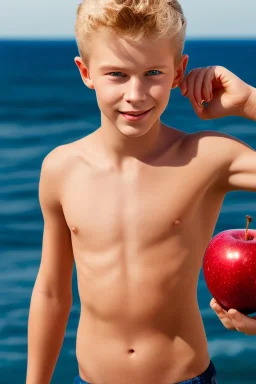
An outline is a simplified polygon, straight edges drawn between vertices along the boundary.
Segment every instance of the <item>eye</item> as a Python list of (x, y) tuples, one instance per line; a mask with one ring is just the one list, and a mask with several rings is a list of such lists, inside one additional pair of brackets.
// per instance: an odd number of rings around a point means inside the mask
[[(126, 77), (126, 75), (124, 73), (115, 71), (116, 72), (111, 72), (106, 74), (112, 77)], [(146, 73), (150, 74), (145, 76), (151, 76), (153, 73), (153, 76), (158, 75), (164, 74), (161, 71), (157, 70), (151, 70)]]
[(121, 72), (111, 72), (107, 74), (113, 77), (119, 77), (121, 76), (116, 76), (117, 74), (121, 74), (122, 76), (120, 77), (125, 77), (125, 74)]
[[(150, 73), (154, 72), (154, 75), (158, 75), (163, 73), (162, 72), (158, 70), (151, 70), (147, 72), (149, 73), (152, 72)], [(158, 72), (158, 73), (157, 74), (157, 72)]]

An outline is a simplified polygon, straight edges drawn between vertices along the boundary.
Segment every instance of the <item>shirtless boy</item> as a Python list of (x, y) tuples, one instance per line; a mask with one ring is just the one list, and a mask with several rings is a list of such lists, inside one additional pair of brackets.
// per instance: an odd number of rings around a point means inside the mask
[[(204, 252), (212, 237), (226, 192), (234, 190), (256, 191), (256, 153), (245, 144), (230, 136), (211, 131), (190, 134), (163, 124), (160, 119), (169, 101), (171, 89), (182, 86), (200, 118), (214, 118), (231, 114), (252, 117), (254, 113), (255, 90), (222, 67), (205, 68), (192, 71), (182, 83), (189, 56), (182, 54), (186, 23), (180, 5), (175, 1), (103, 1), (87, 0), (79, 7), (76, 30), (80, 56), (75, 59), (83, 81), (88, 88), (95, 90), (101, 115), (101, 126), (93, 133), (75, 142), (57, 147), (43, 160), (39, 188), (39, 195), (44, 221), (42, 259), (32, 295), (29, 319), (27, 384), (49, 384), (60, 352), (72, 303), (72, 272), (75, 261), (81, 305), (81, 313), (77, 335), (76, 353), (79, 369), (75, 383), (105, 384), (136, 384), (217, 383), (215, 368), (210, 359), (205, 332), (197, 301), (197, 285)], [(211, 99), (207, 108), (200, 108), (201, 101)], [(149, 110), (140, 118), (132, 116)]]

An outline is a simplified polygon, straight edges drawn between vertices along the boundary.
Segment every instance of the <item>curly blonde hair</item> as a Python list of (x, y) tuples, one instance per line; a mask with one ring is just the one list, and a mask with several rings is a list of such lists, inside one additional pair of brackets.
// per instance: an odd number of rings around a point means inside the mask
[(145, 36), (150, 36), (154, 38), (172, 38), (172, 45), (176, 47), (176, 61), (181, 59), (184, 47), (186, 28), (186, 20), (181, 6), (177, 0), (85, 0), (78, 6), (75, 29), (76, 40), (79, 53), (85, 65), (88, 65), (90, 50), (90, 38), (94, 32), (102, 30), (104, 27), (110, 29), (118, 34), (122, 39), (131, 39), (138, 42)]

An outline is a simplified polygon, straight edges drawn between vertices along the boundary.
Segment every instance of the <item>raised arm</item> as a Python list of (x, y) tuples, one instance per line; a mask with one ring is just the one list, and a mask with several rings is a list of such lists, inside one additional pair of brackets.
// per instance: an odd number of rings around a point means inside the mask
[(69, 315), (72, 304), (72, 274), (74, 261), (71, 243), (70, 232), (65, 220), (60, 202), (60, 193), (63, 176), (63, 147), (58, 147), (47, 155), (43, 162), (41, 171), (39, 187), (39, 198), (44, 220), (44, 226), (42, 252), (40, 267), (32, 293), (28, 325), (28, 356), (26, 384), (50, 384), (54, 370), (62, 345)]

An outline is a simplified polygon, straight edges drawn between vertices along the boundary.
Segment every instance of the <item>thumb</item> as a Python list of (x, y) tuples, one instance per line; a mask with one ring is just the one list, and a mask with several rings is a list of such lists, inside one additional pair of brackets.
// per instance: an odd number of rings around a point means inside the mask
[(230, 309), (228, 312), (237, 331), (244, 333), (247, 335), (256, 335), (256, 321), (255, 317), (249, 317), (241, 313), (234, 309)]

